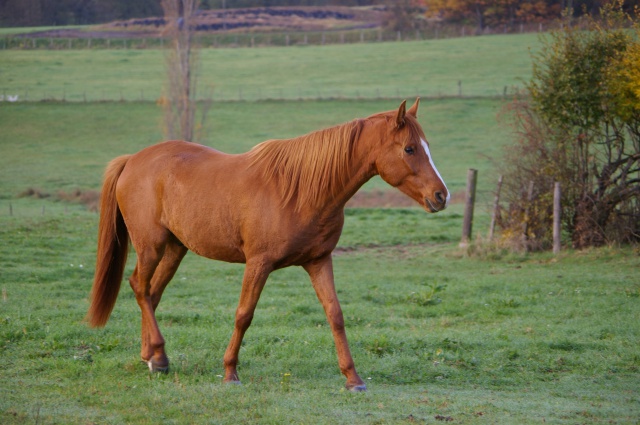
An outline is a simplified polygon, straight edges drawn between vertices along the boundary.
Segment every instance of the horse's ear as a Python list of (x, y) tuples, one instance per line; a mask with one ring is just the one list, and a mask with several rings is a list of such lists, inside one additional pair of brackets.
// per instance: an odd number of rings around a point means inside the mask
[(407, 113), (411, 115), (415, 118), (417, 118), (417, 113), (420, 99), (421, 98), (417, 97), (415, 102), (407, 112)]
[(405, 123), (406, 107), (406, 100), (404, 100), (401, 104), (398, 110), (396, 121), (397, 128), (399, 128), (403, 127)]

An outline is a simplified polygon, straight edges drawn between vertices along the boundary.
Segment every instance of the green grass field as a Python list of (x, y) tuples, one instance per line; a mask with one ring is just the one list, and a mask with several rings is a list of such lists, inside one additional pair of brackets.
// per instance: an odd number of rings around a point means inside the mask
[(78, 25), (71, 25), (67, 26), (62, 26), (40, 27), (10, 27), (0, 28), (0, 36), (12, 36), (20, 34), (25, 34), (55, 29), (57, 30), (62, 29), (77, 29), (90, 28), (90, 26)]
[[(135, 152), (162, 139), (160, 128), (161, 108), (152, 103), (66, 103), (62, 104), (40, 103), (12, 104), (0, 103), (0, 145), (3, 153), (0, 159), (0, 198), (12, 198), (30, 188), (54, 194), (58, 190), (99, 189), (103, 169), (109, 160), (118, 155)], [(463, 193), (466, 182), (466, 169), (474, 167), (479, 170), (479, 185), (484, 201), (488, 202), (498, 173), (495, 161), (507, 140), (507, 130), (495, 121), (503, 101), (490, 99), (442, 99), (422, 101), (419, 113), (420, 121), (430, 141), (436, 164), (452, 193)], [(267, 139), (291, 137), (382, 111), (397, 108), (400, 101), (392, 100), (378, 101), (306, 101), (234, 102), (215, 104), (209, 115), (210, 132), (204, 143), (226, 152), (236, 153), (246, 151), (256, 144)], [(365, 189), (389, 187), (381, 180), (375, 179)]]
[[(225, 100), (348, 98), (413, 97), (417, 95), (434, 97), (458, 95), (458, 82), (462, 81), (462, 94), (466, 96), (502, 96), (505, 87), (520, 86), (531, 74), (529, 49), (540, 45), (536, 34), (510, 36), (476, 37), (396, 43), (390, 42), (319, 46), (242, 49), (203, 49), (200, 54), (201, 63), (198, 71), (201, 97), (213, 93), (213, 98)], [(155, 49), (123, 50), (24, 51), (16, 50), (0, 50), (0, 93), (13, 94), (32, 100), (54, 98), (75, 101), (156, 99), (161, 96), (164, 73), (164, 52)]]
[[(244, 267), (209, 261), (189, 253), (165, 294), (157, 314), (173, 367), (169, 374), (151, 374), (138, 359), (140, 314), (132, 292), (125, 282), (111, 320), (104, 329), (89, 329), (84, 322), (95, 261), (97, 215), (57, 194), (98, 190), (104, 165), (113, 157), (138, 150), (161, 139), (161, 111), (153, 100), (160, 93), (162, 57), (159, 51), (0, 51), (0, 78), (8, 93), (36, 84), (42, 92), (66, 89), (66, 100), (100, 100), (102, 90), (123, 91), (123, 98), (134, 99), (143, 92), (147, 102), (0, 102), (0, 424), (107, 423), (225, 424), (229, 423), (398, 424), (426, 423), (501, 424), (640, 423), (640, 287), (637, 277), (640, 259), (633, 247), (516, 255), (477, 242), (468, 251), (458, 248), (463, 213), (460, 203), (432, 216), (417, 208), (348, 208), (343, 236), (334, 258), (336, 281), (356, 366), (370, 389), (365, 395), (344, 392), (330, 331), (307, 276), (299, 267), (278, 271), (270, 277), (240, 352), (242, 387), (221, 384), (222, 357), (230, 336)], [(492, 96), (530, 74), (528, 46), (536, 47), (535, 35), (341, 46), (211, 50), (203, 53), (203, 67), (212, 71), (202, 80), (238, 97), (241, 84), (245, 102), (214, 102), (208, 122), (211, 129), (203, 143), (228, 152), (243, 152), (262, 140), (294, 136), (398, 106), (400, 100), (377, 97), (415, 96), (416, 87), (429, 95), (457, 94), (458, 78), (475, 98), (424, 98), (419, 118), (430, 140), (436, 165), (453, 193), (463, 192), (468, 167), (479, 169), (479, 197), (474, 225), (475, 235), (484, 235), (502, 150), (509, 140), (508, 132), (495, 121), (503, 101)], [(364, 190), (388, 187), (376, 178)], [(290, 100), (250, 101), (253, 97), (284, 97)], [(133, 252), (126, 268), (130, 274), (136, 258)], [(338, 100), (327, 97), (361, 97)]]
[(344, 380), (338, 371), (331, 334), (305, 273), (298, 269), (281, 270), (270, 277), (241, 351), (240, 373), (245, 385), (238, 387), (221, 384), (222, 356), (230, 335), (243, 267), (208, 261), (189, 254), (167, 290), (158, 314), (172, 362), (170, 374), (150, 374), (139, 360), (139, 312), (131, 291), (125, 283), (112, 318), (104, 330), (90, 330), (83, 322), (94, 264), (96, 215), (77, 208), (39, 213), (39, 201), (20, 200), (19, 208), (32, 211), (31, 217), (0, 217), (0, 279), (3, 298), (0, 302), (0, 422), (5, 423), (350, 423), (431, 423), (451, 417), (455, 423), (525, 424), (530, 423), (636, 423), (640, 414), (638, 339), (640, 335), (638, 257), (631, 249), (605, 249), (555, 256), (497, 254), (487, 257), (467, 257), (455, 248), (460, 214), (451, 213), (429, 216), (417, 210), (350, 210), (339, 252), (335, 257), (336, 278), (356, 365), (370, 388), (367, 394), (351, 394), (342, 390)]

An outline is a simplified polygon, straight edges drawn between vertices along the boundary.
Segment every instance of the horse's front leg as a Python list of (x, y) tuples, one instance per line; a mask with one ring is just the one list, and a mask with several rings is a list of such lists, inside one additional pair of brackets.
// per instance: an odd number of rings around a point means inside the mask
[(235, 318), (235, 325), (233, 333), (224, 357), (225, 376), (223, 381), (233, 383), (240, 383), (237, 372), (238, 355), (243, 336), (250, 325), (254, 315), (254, 312), (263, 288), (269, 274), (272, 270), (272, 266), (266, 263), (261, 259), (252, 259), (247, 261), (244, 274), (240, 298)]
[(345, 330), (343, 315), (335, 289), (331, 254), (321, 259), (309, 263), (304, 266), (310, 277), (318, 298), (324, 309), (334, 337), (340, 369), (347, 379), (346, 386), (350, 391), (366, 391), (366, 385), (358, 375), (349, 348)]

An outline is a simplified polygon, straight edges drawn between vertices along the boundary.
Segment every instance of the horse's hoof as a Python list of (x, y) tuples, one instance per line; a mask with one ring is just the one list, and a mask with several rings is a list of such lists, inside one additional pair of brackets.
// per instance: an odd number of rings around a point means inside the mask
[(367, 390), (366, 385), (364, 384), (359, 384), (361, 385), (350, 386), (352, 387), (347, 386), (347, 389), (351, 392), (366, 392)]
[(224, 375), (223, 382), (226, 384), (240, 385), (242, 383), (241, 382), (237, 373), (238, 372), (234, 370), (234, 371), (225, 372), (225, 377)]
[(150, 372), (154, 373), (152, 372), (168, 373), (169, 369), (169, 365), (164, 366), (160, 366), (154, 363), (153, 360), (148, 360), (146, 362)]

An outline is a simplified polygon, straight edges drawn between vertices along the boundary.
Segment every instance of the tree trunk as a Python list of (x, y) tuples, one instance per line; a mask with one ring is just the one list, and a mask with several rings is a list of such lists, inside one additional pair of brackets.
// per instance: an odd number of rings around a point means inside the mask
[(481, 8), (480, 10), (480, 6), (477, 2), (475, 5), (476, 16), (477, 18), (477, 27), (478, 25), (477, 32), (479, 34), (481, 34), (484, 28), (483, 15)]
[(576, 207), (574, 221), (575, 225), (572, 240), (574, 248), (581, 249), (593, 246), (602, 246), (606, 244), (606, 227), (610, 216), (613, 210), (614, 204), (603, 202), (598, 202), (590, 196), (585, 194), (579, 201)]

